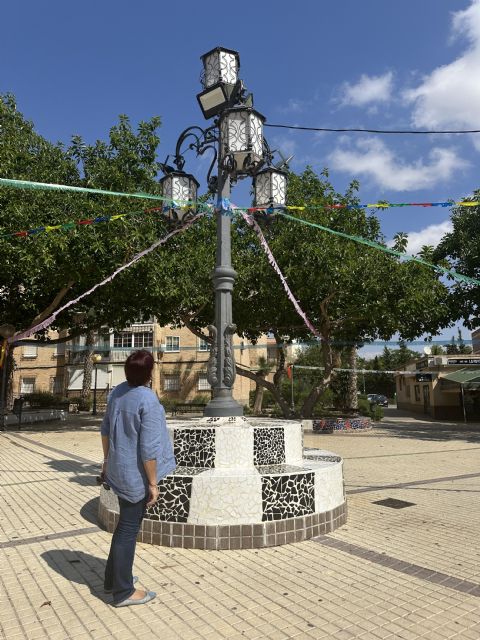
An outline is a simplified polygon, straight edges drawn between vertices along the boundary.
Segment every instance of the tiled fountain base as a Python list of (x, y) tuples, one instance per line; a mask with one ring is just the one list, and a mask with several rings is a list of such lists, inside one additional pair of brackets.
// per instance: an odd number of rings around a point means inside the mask
[(336, 418), (303, 419), (302, 424), (303, 428), (307, 430), (311, 430), (316, 433), (332, 434), (337, 433), (359, 433), (371, 430), (372, 426), (370, 418), (361, 417), (353, 418), (343, 418), (340, 417)]
[[(271, 546), (304, 540), (333, 530), (346, 522), (346, 507), (343, 478), (343, 460), (331, 452), (314, 449), (302, 450), (302, 426), (297, 423), (252, 424), (243, 418), (206, 418), (195, 423), (175, 424), (170, 430), (178, 466), (174, 472), (159, 483), (160, 497), (156, 504), (147, 511), (139, 537), (140, 541), (168, 546), (203, 549), (238, 549)], [(113, 531), (118, 520), (118, 501), (112, 491), (102, 487), (100, 499), (99, 519), (108, 530)]]

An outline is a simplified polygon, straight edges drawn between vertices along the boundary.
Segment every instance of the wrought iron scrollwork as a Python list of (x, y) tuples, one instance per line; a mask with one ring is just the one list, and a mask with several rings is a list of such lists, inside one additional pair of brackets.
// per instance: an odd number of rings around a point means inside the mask
[(232, 387), (236, 376), (236, 372), (235, 361), (233, 351), (233, 344), (232, 338), (237, 328), (235, 324), (230, 323), (225, 326), (224, 335), (224, 363), (223, 382), (228, 387)]

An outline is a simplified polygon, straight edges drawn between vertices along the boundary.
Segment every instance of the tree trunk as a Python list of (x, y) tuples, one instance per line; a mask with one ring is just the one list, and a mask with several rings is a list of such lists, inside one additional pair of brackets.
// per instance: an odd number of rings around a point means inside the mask
[(299, 414), (306, 418), (310, 418), (313, 413), (315, 405), (322, 394), (327, 389), (331, 382), (334, 356), (332, 348), (328, 340), (325, 340), (322, 344), (322, 348), (324, 372), (324, 377), (318, 386), (314, 386), (305, 400)]
[(83, 363), (83, 381), (81, 393), (82, 403), (82, 409), (88, 409), (91, 392), (93, 361), (92, 357), (94, 353), (95, 333), (92, 329), (86, 334), (86, 346)]
[(354, 412), (358, 411), (358, 382), (356, 369), (357, 367), (357, 348), (354, 346), (347, 349), (348, 361), (348, 367), (351, 371), (349, 372), (348, 389), (346, 404), (347, 408), (351, 411)]
[(248, 378), (252, 380), (257, 384), (269, 390), (272, 394), (275, 400), (279, 406), (285, 418), (291, 417), (291, 411), (289, 405), (283, 397), (281, 396), (280, 391), (273, 383), (268, 381), (257, 374), (242, 368), (237, 363), (236, 370), (237, 374)]
[(6, 382), (6, 386), (4, 403), (4, 407), (9, 410), (13, 407), (13, 397), (14, 393), (13, 384), (13, 379), (15, 366), (14, 355), (14, 347), (10, 347), (7, 354), (4, 364), (7, 368), (6, 373), (7, 378)]
[[(256, 381), (255, 398), (254, 402), (253, 411), (254, 415), (259, 415), (262, 411), (263, 399), (265, 387), (260, 384)], [(264, 376), (258, 376), (263, 377)]]

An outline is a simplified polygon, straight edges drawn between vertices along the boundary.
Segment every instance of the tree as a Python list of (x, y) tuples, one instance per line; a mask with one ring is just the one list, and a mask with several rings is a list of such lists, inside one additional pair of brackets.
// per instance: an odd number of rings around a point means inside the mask
[[(448, 319), (446, 303), (447, 289), (432, 270), (417, 263), (401, 262), (398, 258), (369, 247), (279, 216), (265, 227), (265, 236), (294, 294), (309, 318), (323, 336), (322, 361), (325, 373), (320, 383), (313, 386), (301, 410), (303, 415), (310, 415), (318, 399), (332, 381), (335, 354), (331, 343), (341, 343), (357, 347), (376, 339), (389, 339), (397, 330), (406, 339), (411, 339), (426, 331), (436, 332)], [(240, 332), (253, 339), (270, 329), (278, 341), (305, 340), (312, 337), (295, 312), (251, 230), (241, 221), (235, 221), (234, 258), (239, 277), (234, 292), (234, 316)], [(305, 206), (304, 210), (295, 212), (295, 217), (305, 221), (319, 223), (331, 229), (383, 243), (378, 218), (360, 209), (332, 209), (326, 206), (338, 201), (346, 206), (357, 203), (355, 182), (344, 194), (335, 193), (325, 173), (319, 177), (310, 168), (300, 175), (289, 175), (288, 204)]]
[[(433, 257), (437, 261), (447, 260), (455, 270), (471, 278), (480, 279), (480, 260), (478, 239), (480, 235), (480, 206), (464, 206), (460, 205), (453, 208), (451, 214), (452, 230), (444, 236), (433, 253)], [(474, 329), (480, 326), (479, 310), (480, 306), (480, 285), (471, 284), (456, 280), (451, 288), (448, 302), (451, 310), (452, 319), (461, 319), (467, 328)], [(476, 189), (468, 200), (480, 201), (480, 190)]]

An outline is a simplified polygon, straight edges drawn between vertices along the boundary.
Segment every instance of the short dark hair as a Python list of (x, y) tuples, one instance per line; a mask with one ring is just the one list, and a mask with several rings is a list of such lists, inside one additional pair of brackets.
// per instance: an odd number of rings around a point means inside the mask
[(154, 362), (152, 354), (146, 350), (139, 350), (130, 354), (127, 359), (124, 366), (126, 379), (131, 386), (141, 386), (146, 384), (151, 379)]

